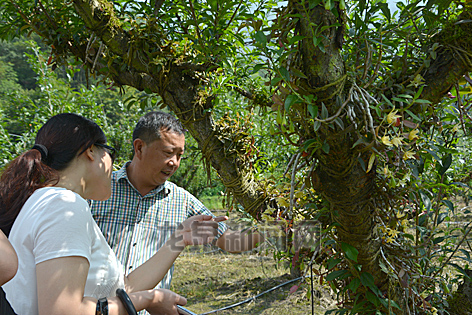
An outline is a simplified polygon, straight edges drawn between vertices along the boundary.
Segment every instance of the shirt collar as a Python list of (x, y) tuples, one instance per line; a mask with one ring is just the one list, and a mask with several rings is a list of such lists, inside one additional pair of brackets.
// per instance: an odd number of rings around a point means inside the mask
[[(137, 191), (137, 190), (130, 181), (127, 175), (127, 168), (131, 161), (127, 161), (122, 167), (122, 168), (116, 171), (116, 181), (125, 180), (126, 180), (131, 187)], [(168, 186), (168, 182), (166, 181), (165, 183), (158, 186), (149, 192), (146, 196), (153, 195), (154, 195), (160, 192), (166, 187)]]

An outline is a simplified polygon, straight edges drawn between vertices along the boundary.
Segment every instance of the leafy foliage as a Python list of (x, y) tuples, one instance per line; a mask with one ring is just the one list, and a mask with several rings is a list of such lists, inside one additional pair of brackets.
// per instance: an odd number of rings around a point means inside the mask
[[(265, 204), (255, 216), (269, 222), (278, 222), (290, 241), (286, 248), (275, 250), (274, 257), (290, 261), (293, 268), (306, 272), (315, 262), (319, 264), (318, 276), (335, 290), (340, 301), (340, 313), (387, 313), (405, 309), (405, 313), (447, 311), (447, 296), (463, 276), (470, 261), (470, 226), (455, 228), (450, 224), (457, 210), (451, 197), (459, 192), (468, 194), (470, 177), (468, 136), (470, 129), (471, 55), (470, 2), (442, 0), (397, 2), (393, 12), (386, 1), (297, 0), (280, 3), (273, 1), (192, 1), (188, 2), (134, 1), (95, 2), (93, 7), (78, 0), (68, 3), (51, 0), (3, 3), (0, 12), (6, 23), (0, 27), (0, 36), (7, 38), (18, 32), (35, 31), (52, 49), (46, 64), (57, 67), (69, 62), (69, 53), (81, 59), (89, 74), (106, 83), (114, 82), (121, 90), (126, 83), (140, 89), (119, 106), (120, 110), (172, 105), (177, 114), (184, 117), (203, 113), (201, 117), (184, 121), (195, 130), (207, 121), (215, 121), (210, 137), (204, 131), (199, 146), (205, 155), (209, 139), (223, 146), (215, 153), (225, 158), (237, 156), (233, 163), (236, 180), (248, 174), (249, 182), (258, 181)], [(20, 108), (28, 108), (25, 121), (31, 121), (37, 111), (43, 118), (59, 110), (73, 110), (69, 105), (72, 95), (85, 105), (78, 110), (101, 122), (116, 140), (116, 146), (125, 143), (126, 117), (114, 113), (117, 125), (108, 123), (109, 108), (104, 115), (90, 98), (106, 95), (99, 87), (71, 92), (70, 87), (52, 89), (43, 82), (57, 80), (38, 66), (37, 70), (46, 80), (37, 82), (44, 90), (37, 98), (45, 108), (19, 98)], [(315, 244), (296, 247), (296, 227), (307, 221), (316, 227)], [(188, 176), (197, 168), (208, 169), (208, 155), (198, 168), (196, 156), (192, 156)], [(234, 185), (227, 190), (245, 193), (252, 189)], [(180, 82), (173, 91), (168, 89), (171, 80)], [(48, 23), (40, 23), (46, 16)]]

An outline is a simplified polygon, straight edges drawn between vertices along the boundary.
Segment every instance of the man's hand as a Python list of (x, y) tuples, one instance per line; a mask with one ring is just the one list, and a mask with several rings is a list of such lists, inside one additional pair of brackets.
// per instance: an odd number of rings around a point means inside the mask
[(177, 246), (200, 245), (211, 243), (217, 234), (218, 230), (218, 222), (226, 221), (229, 217), (225, 216), (213, 217), (209, 215), (196, 215), (198, 216), (193, 216), (184, 221), (179, 227), (175, 233), (174, 237), (175, 237)]
[(228, 229), (222, 236), (218, 238), (216, 245), (221, 249), (227, 252), (232, 253), (238, 253), (251, 250), (255, 248), (263, 242), (264, 242), (264, 236), (258, 232), (250, 230), (240, 231), (235, 231)]

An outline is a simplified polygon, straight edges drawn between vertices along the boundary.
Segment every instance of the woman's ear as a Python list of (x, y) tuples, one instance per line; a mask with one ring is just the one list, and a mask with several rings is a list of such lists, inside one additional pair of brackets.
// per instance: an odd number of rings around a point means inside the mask
[(87, 148), (85, 152), (83, 153), (85, 157), (91, 161), (94, 161), (95, 159), (95, 155), (97, 152), (96, 147), (92, 145), (91, 147)]

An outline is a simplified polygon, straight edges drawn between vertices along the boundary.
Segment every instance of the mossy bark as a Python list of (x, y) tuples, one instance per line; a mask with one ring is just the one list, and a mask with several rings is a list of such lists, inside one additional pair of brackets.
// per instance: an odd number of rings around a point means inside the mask
[[(375, 168), (368, 173), (362, 167), (358, 160), (362, 158), (367, 166), (369, 158), (368, 154), (361, 154), (352, 147), (358, 136), (346, 130), (334, 130), (324, 123), (316, 135), (307, 133), (304, 138), (318, 137), (329, 146), (329, 153), (319, 150), (315, 153), (318, 160), (318, 165), (312, 176), (312, 185), (330, 204), (332, 221), (340, 224), (336, 228), (339, 241), (352, 245), (359, 251), (358, 263), (362, 265), (362, 271), (373, 275), (379, 286), (383, 285), (385, 279), (379, 266), (378, 260), (381, 242), (374, 234), (375, 221), (373, 215), (376, 206), (375, 201)], [(310, 10), (294, 0), (292, 4), (296, 14), (304, 15), (305, 19), (300, 20), (299, 34), (308, 38), (303, 41), (297, 56), (293, 59), (302, 60), (299, 64), (300, 70), (309, 78), (300, 82), (300, 86), (307, 91), (316, 91), (319, 109), (325, 105), (329, 113), (334, 114), (339, 108), (336, 98), (344, 99), (348, 96), (342, 94), (344, 81), (339, 84), (331, 86), (325, 89), (323, 87), (341, 79), (345, 74), (345, 67), (340, 52), (339, 33), (343, 29), (335, 27), (328, 28), (322, 35), (324, 36), (323, 45), (324, 51), (313, 45), (313, 29), (317, 27), (328, 26), (339, 22), (339, 18), (319, 5)], [(358, 271), (352, 269), (353, 275)]]
[(469, 22), (472, 18), (472, 4), (464, 4), (465, 9), (456, 20), (449, 22), (440, 33), (433, 37), (431, 44), (438, 43), (437, 56), (432, 62), (430, 66), (422, 73), (426, 83), (421, 97), (430, 101), (434, 104), (438, 103), (452, 88), (462, 76), (472, 71), (472, 23)]

